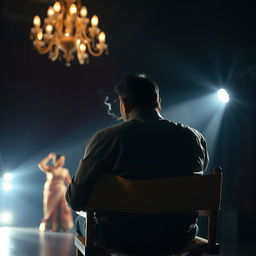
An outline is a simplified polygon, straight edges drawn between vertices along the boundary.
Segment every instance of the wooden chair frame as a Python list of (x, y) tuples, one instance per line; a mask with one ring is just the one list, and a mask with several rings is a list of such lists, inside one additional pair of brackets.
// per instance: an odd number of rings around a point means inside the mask
[[(154, 179), (127, 179), (119, 176), (109, 175), (101, 175), (90, 196), (89, 202), (83, 212), (77, 213), (86, 218), (86, 242), (84, 237), (79, 236), (75, 238), (75, 244), (78, 255), (94, 256), (95, 251), (95, 247), (93, 235), (94, 225), (94, 213), (101, 210), (134, 213), (168, 213), (192, 211), (198, 211), (200, 216), (208, 216), (208, 238), (206, 239), (200, 237), (196, 237), (193, 244), (173, 255), (179, 256), (188, 251), (190, 255), (200, 255), (204, 252), (211, 254), (219, 254), (219, 246), (216, 242), (216, 233), (218, 216), (220, 209), (222, 182), (222, 171), (220, 167), (216, 167), (210, 175), (201, 175), (182, 177)], [(116, 252), (105, 251), (119, 255), (123, 255)]]

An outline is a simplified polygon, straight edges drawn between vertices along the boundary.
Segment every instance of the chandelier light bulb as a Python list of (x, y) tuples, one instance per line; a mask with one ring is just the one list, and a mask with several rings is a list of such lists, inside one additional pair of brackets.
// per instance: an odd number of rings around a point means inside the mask
[(51, 5), (48, 9), (47, 13), (49, 17), (53, 16), (54, 14), (54, 10), (52, 6)]
[(83, 17), (86, 17), (88, 12), (86, 7), (82, 7), (80, 11), (80, 15)]
[(80, 47), (79, 47), (82, 52), (85, 52), (86, 50), (86, 45), (82, 43), (81, 45), (80, 43)]
[(69, 11), (71, 15), (72, 14), (73, 15), (77, 13), (77, 8), (75, 4), (71, 4)]
[(96, 16), (98, 15), (94, 15), (91, 20), (91, 25), (95, 27), (96, 26), (98, 25), (99, 21), (98, 17)]
[(65, 35), (65, 37), (69, 37), (71, 35), (67, 32), (63, 35)]
[(104, 32), (102, 32), (104, 31), (100, 32), (99, 37), (98, 35), (99, 42), (104, 43), (106, 39), (106, 36)]
[(43, 33), (40, 31), (37, 35), (38, 40), (42, 40), (43, 36)]
[(40, 27), (41, 23), (40, 17), (37, 15), (36, 15), (33, 20), (34, 26), (39, 27)]
[(53, 29), (52, 25), (47, 25), (46, 28), (46, 32), (50, 34), (53, 30)]
[(80, 45), (81, 41), (80, 39), (77, 39), (76, 43), (78, 44), (76, 45)]
[(61, 6), (60, 2), (57, 1), (57, 3), (56, 1), (53, 7), (54, 11), (56, 12), (60, 12), (61, 8)]

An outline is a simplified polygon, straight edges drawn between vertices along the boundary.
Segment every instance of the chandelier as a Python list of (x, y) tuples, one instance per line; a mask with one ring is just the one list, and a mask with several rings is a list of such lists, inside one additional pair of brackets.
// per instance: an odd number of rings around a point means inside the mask
[(66, 62), (66, 66), (70, 66), (72, 61), (76, 55), (80, 64), (88, 63), (90, 53), (93, 57), (97, 57), (107, 52), (106, 36), (105, 33), (98, 28), (99, 19), (95, 14), (90, 20), (87, 16), (87, 8), (81, 4), (81, 0), (61, 0), (55, 2), (54, 5), (49, 7), (47, 13), (47, 18), (45, 18), (43, 26), (41, 28), (41, 19), (37, 14), (33, 20), (34, 27), (31, 28), (31, 38), (36, 49), (41, 54), (45, 54), (49, 53), (49, 58), (54, 61), (63, 57)]

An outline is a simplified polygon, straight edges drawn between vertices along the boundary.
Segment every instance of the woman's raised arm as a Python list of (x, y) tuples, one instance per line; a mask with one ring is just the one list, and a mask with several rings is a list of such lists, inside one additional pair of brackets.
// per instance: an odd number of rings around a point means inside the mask
[(44, 172), (51, 172), (52, 168), (51, 166), (50, 166), (46, 164), (50, 161), (49, 160), (53, 159), (56, 155), (55, 153), (50, 153), (48, 156), (41, 160), (42, 161), (38, 164), (38, 168)]

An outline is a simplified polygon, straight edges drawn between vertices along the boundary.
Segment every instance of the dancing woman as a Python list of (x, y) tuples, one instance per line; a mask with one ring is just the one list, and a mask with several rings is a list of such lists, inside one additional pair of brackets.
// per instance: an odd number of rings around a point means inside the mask
[[(61, 230), (65, 231), (74, 227), (72, 214), (70, 208), (68, 208), (65, 198), (66, 187), (65, 183), (68, 185), (71, 181), (69, 170), (63, 167), (65, 163), (65, 155), (56, 155), (55, 153), (51, 153), (40, 162), (38, 166), (46, 175), (46, 181), (44, 186), (43, 199), (43, 204), (44, 216), (39, 228), (40, 231), (45, 231), (46, 229), (50, 229), (55, 232)], [(53, 162), (53, 166), (48, 165), (48, 163), (51, 159)]]

